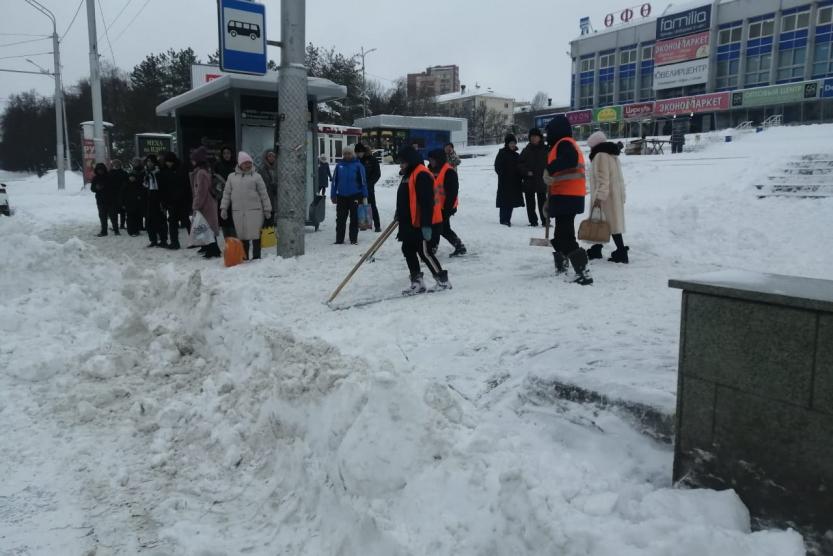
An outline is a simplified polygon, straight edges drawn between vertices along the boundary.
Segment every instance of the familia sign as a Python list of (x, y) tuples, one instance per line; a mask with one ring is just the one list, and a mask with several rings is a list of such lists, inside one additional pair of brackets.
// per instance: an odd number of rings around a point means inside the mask
[(709, 30), (711, 23), (711, 4), (666, 16), (661, 17), (657, 20), (656, 37), (658, 41), (697, 33)]
[(709, 57), (710, 50), (710, 32), (707, 31), (696, 34), (657, 42), (654, 48), (654, 62), (656, 66), (660, 66)]
[(655, 101), (654, 114), (659, 117), (710, 112), (717, 111), (724, 111), (729, 109), (731, 101), (729, 92), (722, 92), (703, 95), (662, 100)]
[(732, 94), (732, 106), (745, 108), (799, 102), (810, 99), (815, 99), (818, 95), (819, 85), (817, 81), (803, 83), (797, 83), (750, 89)]
[(708, 81), (709, 69), (709, 59), (703, 59), (656, 67), (654, 71), (654, 81), (653, 86), (654, 90), (662, 90), (666, 89), (706, 83)]

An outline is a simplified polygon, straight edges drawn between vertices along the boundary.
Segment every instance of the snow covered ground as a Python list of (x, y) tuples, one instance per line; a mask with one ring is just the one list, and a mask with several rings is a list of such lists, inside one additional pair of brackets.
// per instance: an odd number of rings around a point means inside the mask
[[(775, 129), (680, 156), (624, 157), (631, 265), (593, 264), (595, 286), (583, 288), (555, 278), (550, 250), (528, 246), (529, 238), (544, 231), (526, 227), (524, 208), (516, 211), (511, 230), (497, 224), (492, 147), (473, 149), (461, 167), (461, 207), (453, 223), (472, 255), (459, 261), (440, 256), (455, 287), (451, 292), (405, 299), (394, 297), (408, 280), (397, 242), (388, 242), (337, 299), (335, 311), (322, 303), (376, 235), (362, 231), (358, 247), (334, 246), (333, 207), (320, 233), (307, 233), (307, 256), (290, 262), (273, 257), (228, 270), (189, 251), (146, 250), (144, 238), (98, 237), (94, 200), (74, 177), (61, 195), (50, 178), (7, 181), (16, 216), (0, 219), (4, 261), (0, 271), (0, 506), (0, 554), (108, 554), (501, 555), (800, 555), (805, 551), (801, 536), (792, 531), (751, 531), (748, 512), (734, 493), (671, 488), (672, 447), (645, 436), (625, 414), (556, 398), (553, 384), (568, 384), (670, 415), (674, 410), (680, 293), (667, 288), (667, 279), (725, 268), (830, 278), (833, 200), (758, 199), (752, 184), (796, 155), (829, 152), (830, 126)], [(392, 216), (397, 168), (386, 166), (377, 193), (383, 215)], [(355, 303), (391, 296), (382, 302), (351, 308)]]

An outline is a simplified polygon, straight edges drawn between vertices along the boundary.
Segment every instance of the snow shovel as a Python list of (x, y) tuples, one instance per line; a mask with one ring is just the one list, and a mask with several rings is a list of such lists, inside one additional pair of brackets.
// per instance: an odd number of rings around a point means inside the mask
[(398, 221), (394, 220), (383, 232), (363, 255), (358, 262), (339, 285), (327, 301), (327, 304), (331, 303), (348, 283), (357, 271), (361, 265), (369, 259), (373, 257), (382, 245), (393, 233), (398, 225)]
[(548, 214), (547, 208), (545, 206), (544, 210), (545, 222), (545, 238), (530, 238), (530, 246), (545, 247), (552, 247), (549, 237), (550, 225), (550, 220)]

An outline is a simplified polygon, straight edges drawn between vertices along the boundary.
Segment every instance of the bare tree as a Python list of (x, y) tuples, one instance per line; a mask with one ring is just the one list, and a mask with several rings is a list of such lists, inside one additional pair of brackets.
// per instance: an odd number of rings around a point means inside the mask
[(533, 110), (538, 110), (546, 107), (548, 103), (548, 96), (546, 92), (540, 91), (536, 93), (531, 102), (531, 106)]

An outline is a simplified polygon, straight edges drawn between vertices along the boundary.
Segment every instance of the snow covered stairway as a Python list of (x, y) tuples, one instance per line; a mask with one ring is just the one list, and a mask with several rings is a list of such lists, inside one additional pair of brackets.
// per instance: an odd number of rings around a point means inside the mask
[(779, 173), (771, 175), (767, 178), (765, 183), (755, 185), (759, 192), (759, 198), (778, 196), (786, 197), (815, 198), (833, 197), (833, 154), (812, 154), (803, 156), (788, 163)]

